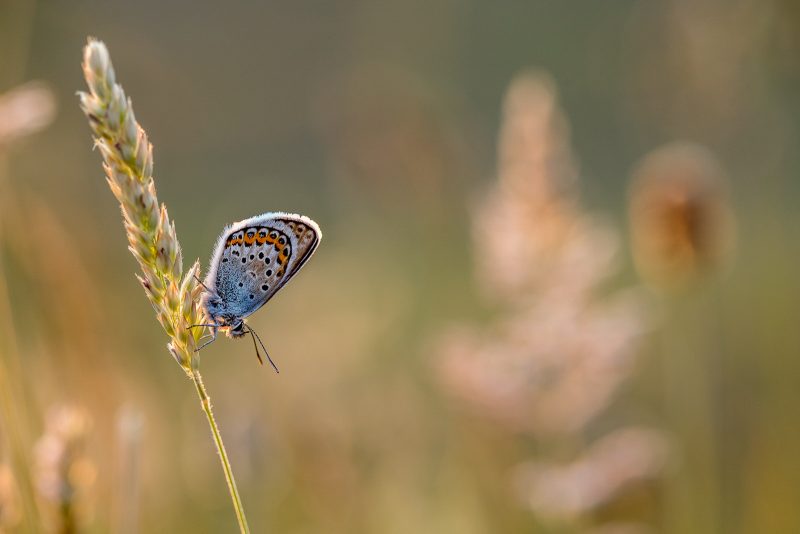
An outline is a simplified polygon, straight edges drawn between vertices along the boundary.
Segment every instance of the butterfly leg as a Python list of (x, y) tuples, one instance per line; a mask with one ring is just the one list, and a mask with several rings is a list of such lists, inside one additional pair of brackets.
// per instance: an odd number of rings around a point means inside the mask
[(215, 341), (216, 341), (217, 337), (217, 329), (215, 328), (211, 331), (213, 332), (212, 337), (211, 339), (207, 341), (197, 348), (196, 348), (194, 352), (198, 352)]
[(196, 348), (194, 352), (198, 352), (202, 349), (214, 342), (217, 338), (218, 328), (219, 326), (216, 322), (211, 324), (200, 324), (190, 325), (189, 328), (200, 327), (208, 327), (212, 329), (211, 339), (202, 344), (200, 347)]

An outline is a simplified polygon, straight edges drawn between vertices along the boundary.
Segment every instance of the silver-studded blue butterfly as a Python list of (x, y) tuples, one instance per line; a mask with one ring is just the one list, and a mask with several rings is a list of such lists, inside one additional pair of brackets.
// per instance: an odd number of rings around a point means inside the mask
[[(277, 368), (269, 356), (259, 337), (243, 320), (259, 309), (283, 287), (300, 269), (314, 253), (321, 240), (321, 231), (314, 221), (305, 216), (278, 212), (270, 212), (229, 225), (224, 229), (215, 246), (208, 273), (203, 284), (205, 291), (200, 301), (210, 324), (203, 325), (211, 328), (213, 338), (199, 348), (202, 348), (216, 340), (218, 330), (224, 330), (229, 338), (239, 338), (250, 332), (254, 343), (258, 340), (276, 372)], [(256, 351), (259, 361), (263, 362), (256, 346)]]

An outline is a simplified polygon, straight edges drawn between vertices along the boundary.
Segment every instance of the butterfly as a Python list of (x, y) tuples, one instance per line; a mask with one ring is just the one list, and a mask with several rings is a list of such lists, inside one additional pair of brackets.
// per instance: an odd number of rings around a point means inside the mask
[(218, 330), (223, 330), (229, 338), (239, 338), (247, 334), (251, 334), (258, 359), (263, 364), (256, 342), (257, 338), (274, 370), (279, 372), (257, 333), (245, 322), (245, 318), (259, 309), (268, 301), (297, 273), (313, 254), (319, 245), (322, 236), (319, 226), (310, 218), (300, 215), (277, 212), (269, 212), (231, 224), (224, 229), (216, 243), (205, 281), (200, 282), (205, 290), (201, 298), (201, 305), (211, 324), (193, 325), (211, 327), (212, 338), (197, 349), (201, 349), (216, 340)]

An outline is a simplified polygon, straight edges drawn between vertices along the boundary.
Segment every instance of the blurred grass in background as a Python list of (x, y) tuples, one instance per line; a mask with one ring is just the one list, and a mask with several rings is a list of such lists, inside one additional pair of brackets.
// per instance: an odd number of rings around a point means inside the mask
[[(202, 415), (163, 348), (165, 340), (137, 283), (117, 213), (74, 93), (82, 87), (79, 54), (88, 34), (108, 43), (120, 78), (155, 146), (155, 173), (161, 197), (175, 219), (187, 259), (206, 260), (223, 225), (270, 209), (306, 213), (320, 223), (326, 240), (303, 274), (252, 319), (283, 371), (278, 377), (257, 366), (249, 343), (219, 342), (203, 353), (202, 360), (253, 532), (571, 532), (635, 524), (666, 532), (794, 532), (800, 529), (800, 428), (797, 424), (800, 333), (799, 242), (789, 236), (797, 221), (800, 97), (800, 10), (789, 0), (670, 0), (662, 2), (427, 2), (161, 3), (8, 1), (0, 6), (0, 253), (7, 299), (0, 290), (0, 346), (16, 428), (3, 419), (0, 521), (24, 532), (26, 491), (9, 476), (20, 454), (33, 472), (38, 509), (50, 529), (64, 518), (42, 488), (42, 435), (62, 439), (79, 467), (71, 473), (79, 527), (91, 532), (226, 532), (236, 525)], [(486, 295), (484, 250), (470, 236), (503, 167), (496, 150), (507, 88), (518, 73), (532, 67), (547, 73), (557, 91), (567, 139), (549, 162), (575, 160), (575, 205), (607, 225), (621, 242), (612, 277), (592, 291), (601, 299), (633, 286), (643, 294), (647, 331), (636, 338), (634, 368), (588, 426), (557, 444), (509, 425), (450, 392), (440, 374), (439, 341), (457, 324), (489, 335), (511, 312)], [(670, 447), (662, 472), (577, 515), (553, 520), (519, 495), (519, 464), (536, 460), (562, 466), (546, 473), (574, 473), (618, 454), (616, 476), (635, 462), (619, 441), (597, 447), (600, 437), (632, 424), (656, 429)], [(706, 230), (720, 211), (696, 209), (709, 197), (678, 185), (650, 191), (663, 216), (644, 220), (627, 204), (657, 163), (671, 156), (680, 177), (715, 167), (735, 223), (735, 245), (702, 255), (725, 236)], [(630, 243), (655, 243), (646, 232), (670, 232), (655, 250), (682, 271), (672, 284), (645, 267), (645, 285), (635, 270)], [(20, 126), (8, 111), (11, 91), (34, 79), (49, 95), (19, 107), (38, 114)], [(532, 260), (531, 272), (551, 259), (546, 252)], [(70, 425), (51, 421), (69, 412)]]

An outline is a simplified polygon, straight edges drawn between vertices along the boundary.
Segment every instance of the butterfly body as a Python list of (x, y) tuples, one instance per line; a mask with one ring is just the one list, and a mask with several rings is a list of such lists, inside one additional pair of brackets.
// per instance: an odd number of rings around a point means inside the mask
[(229, 338), (237, 338), (243, 336), (252, 330), (243, 320), (260, 308), (280, 290), (300, 269), (315, 251), (321, 240), (321, 231), (315, 222), (304, 216), (279, 212), (270, 212), (229, 225), (224, 229), (215, 246), (209, 270), (203, 285), (206, 290), (202, 297), (201, 302), (212, 329), (212, 335), (216, 338), (217, 329), (224, 329)]

